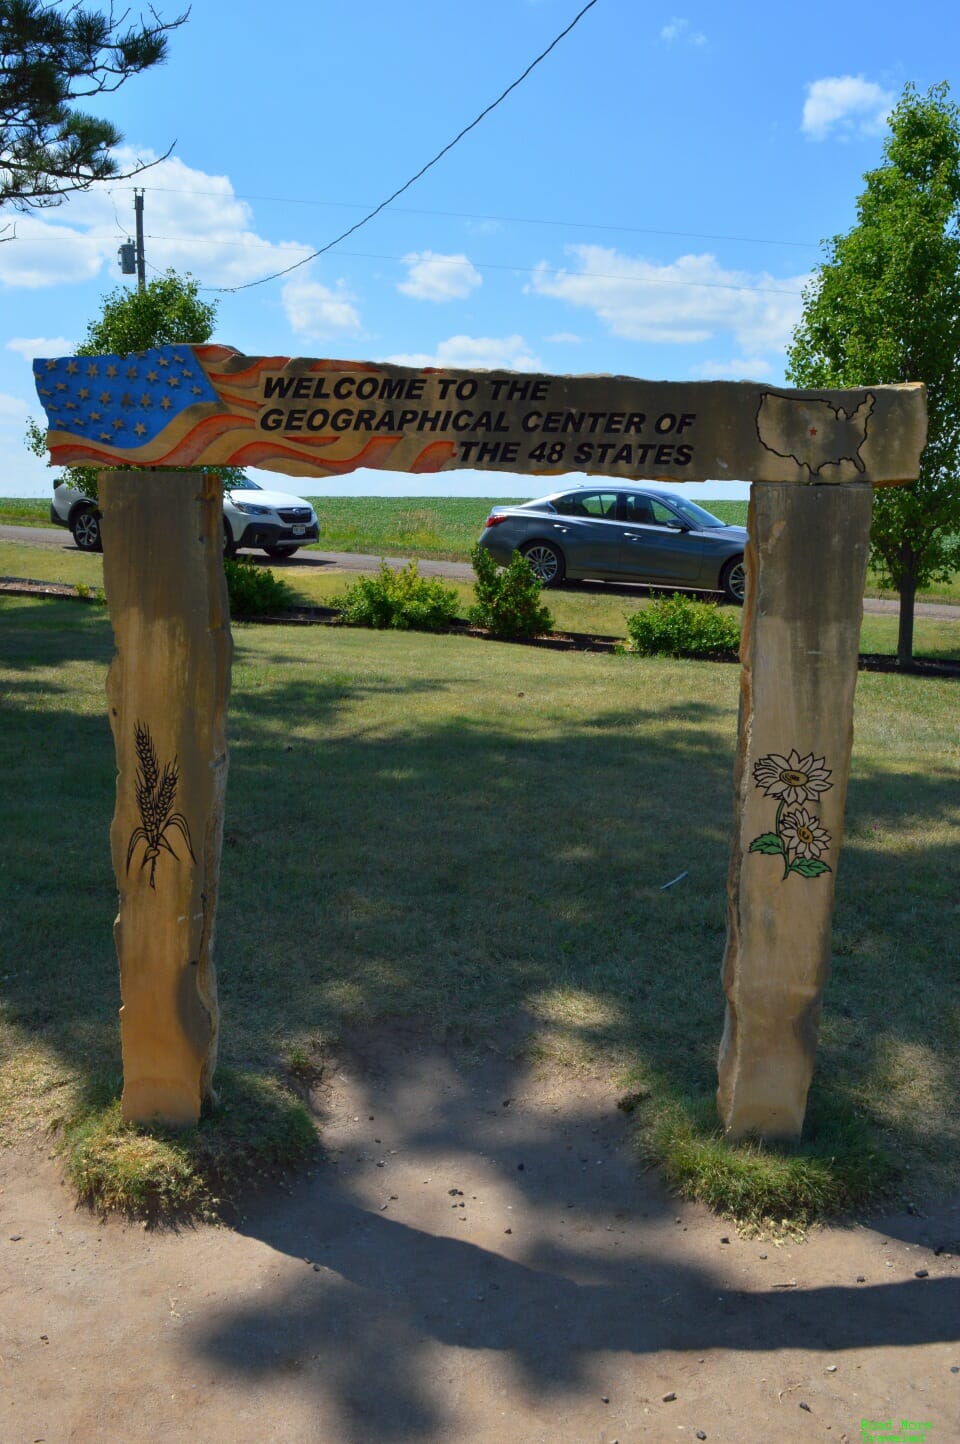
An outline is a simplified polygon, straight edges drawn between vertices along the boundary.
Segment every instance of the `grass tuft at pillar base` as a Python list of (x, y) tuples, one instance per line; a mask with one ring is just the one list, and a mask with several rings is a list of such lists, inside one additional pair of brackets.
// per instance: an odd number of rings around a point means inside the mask
[(824, 1094), (812, 1096), (801, 1141), (776, 1143), (758, 1139), (726, 1140), (711, 1095), (665, 1095), (658, 1090), (627, 1095), (621, 1105), (638, 1116), (637, 1145), (642, 1160), (659, 1168), (666, 1185), (685, 1199), (701, 1202), (744, 1227), (778, 1233), (801, 1232), (813, 1223), (843, 1219), (855, 1210), (886, 1205), (896, 1196), (901, 1172), (863, 1120), (853, 1115), (848, 1104)]
[(216, 1075), (217, 1103), (206, 1106), (197, 1126), (181, 1129), (124, 1123), (117, 1096), (87, 1108), (64, 1126), (64, 1151), (67, 1174), (79, 1201), (102, 1215), (113, 1213), (156, 1224), (195, 1221), (217, 1222), (243, 1194), (287, 1175), (319, 1155), (319, 1138), (308, 1109), (276, 1081), (254, 1073), (223, 1070)]

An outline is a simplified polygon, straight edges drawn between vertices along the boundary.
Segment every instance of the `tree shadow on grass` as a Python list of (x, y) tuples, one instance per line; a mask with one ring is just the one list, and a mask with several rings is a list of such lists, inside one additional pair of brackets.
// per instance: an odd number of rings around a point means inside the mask
[[(239, 855), (225, 867), (220, 939), (224, 957), (232, 955), (238, 982), (250, 952), (293, 992), (269, 987), (259, 1010), (268, 1032), (285, 1026), (319, 1024), (341, 995), (346, 1013), (440, 1012), (473, 1026), (527, 1001), (532, 990), (606, 991), (605, 1009), (621, 1019), (648, 993), (653, 968), (669, 990), (693, 929), (700, 951), (705, 927), (714, 941), (708, 966), (715, 980), (724, 925), (722, 893), (729, 826), (730, 758), (694, 726), (708, 710), (699, 704), (658, 712), (656, 733), (638, 731), (643, 709), (584, 717), (548, 739), (530, 741), (507, 726), (456, 715), (385, 736), (374, 715), (360, 713), (358, 727), (325, 741), (292, 739), (279, 759), (258, 743), (256, 721), (247, 710), (238, 723), (245, 740), (232, 754), (228, 843)], [(242, 854), (252, 845), (271, 855), (274, 877), (263, 879), (259, 918), (244, 918), (235, 882), (248, 873)], [(270, 929), (270, 960), (253, 939), (263, 931), (263, 903), (279, 919), (285, 907), (270, 891), (283, 891), (296, 919)], [(282, 715), (302, 715), (309, 689), (283, 687)], [(685, 869), (695, 880), (685, 892), (661, 893), (662, 885)], [(696, 804), (683, 781), (696, 780)]]
[[(622, 1046), (657, 1009), (681, 1007), (686, 989), (679, 971), (692, 931), (712, 979), (708, 1050), (719, 1031), (721, 999), (715, 979), (722, 944), (730, 753), (697, 728), (712, 710), (700, 702), (681, 703), (658, 714), (655, 735), (638, 735), (643, 709), (590, 714), (547, 742), (445, 708), (441, 716), (385, 735), (377, 700), (388, 695), (417, 699), (456, 691), (457, 681), (439, 671), (400, 678), (356, 671), (303, 680), (290, 674), (282, 651), (270, 661), (269, 686), (235, 688), (230, 715), (231, 753), (217, 945), (223, 1012), (223, 1058), (247, 1066), (274, 1066), (286, 1039), (338, 1029), (345, 1019), (409, 1011), (456, 1028), (489, 1028), (532, 997), (559, 1034)], [(116, 897), (109, 852), (115, 764), (106, 716), (34, 708), (21, 697), (3, 743), (7, 768), (18, 780), (9, 830), (22, 841), (6, 877), (14, 961), (4, 981), (8, 1025), (40, 1036), (83, 1076), (116, 1069), (118, 989), (111, 931)], [(44, 665), (72, 661), (78, 642), (66, 626), (43, 642)], [(90, 659), (104, 664), (113, 652), (108, 625), (96, 634)], [(659, 887), (685, 869), (695, 881), (685, 896)], [(333, 718), (346, 705), (356, 710), (355, 726), (335, 732)], [(696, 808), (683, 779), (696, 778)], [(36, 642), (27, 629), (22, 655)]]
[[(308, 1047), (356, 1020), (408, 1013), (450, 1033), (490, 1038), (523, 1008), (556, 1056), (601, 1052), (624, 1067), (632, 1060), (679, 1092), (712, 1093), (724, 1002), (718, 976), (724, 947), (734, 725), (731, 708), (682, 694), (663, 707), (643, 703), (643, 663), (624, 658), (624, 684), (638, 700), (631, 706), (594, 704), (543, 732), (531, 726), (541, 704), (535, 688), (503, 695), (503, 715), (458, 713), (458, 687), (484, 676), (484, 650), (476, 643), (460, 675), (425, 661), (407, 676), (350, 655), (297, 676), (312, 659), (262, 647), (248, 655), (240, 634), (235, 677), (252, 662), (270, 663), (266, 683), (235, 685), (230, 712), (231, 757), (216, 951), (222, 1002), (222, 1058), (233, 1066), (276, 1068), (291, 1043)], [(117, 975), (111, 933), (116, 897), (108, 844), (115, 770), (107, 717), (33, 707), (23, 696), (10, 707), (0, 747), (3, 770), (18, 783), (10, 792), (8, 835), (17, 839), (4, 876), (11, 964), (3, 970), (8, 1026), (41, 1038), (83, 1077), (117, 1067)], [(946, 980), (943, 959), (955, 956), (947, 869), (920, 847), (895, 861), (871, 843), (870, 807), (889, 832), (904, 814), (938, 822), (951, 816), (953, 775), (946, 767), (904, 777), (868, 776), (854, 768), (848, 837), (840, 863), (835, 977), (829, 986), (818, 1080), (860, 1109), (889, 1040), (932, 1050), (948, 1076), (949, 1020), (937, 1004)], [(13, 659), (67, 665), (79, 648), (88, 661), (108, 661), (113, 645), (107, 623), (44, 629), (39, 642), (28, 626)], [(920, 1116), (912, 1132), (918, 1149), (951, 1141)], [(889, 961), (886, 992), (863, 982), (878, 957)], [(385, 725), (380, 704), (410, 698), (410, 710)], [(563, 659), (563, 678), (581, 675), (573, 659)], [(908, 1002), (891, 1009), (898, 986)]]

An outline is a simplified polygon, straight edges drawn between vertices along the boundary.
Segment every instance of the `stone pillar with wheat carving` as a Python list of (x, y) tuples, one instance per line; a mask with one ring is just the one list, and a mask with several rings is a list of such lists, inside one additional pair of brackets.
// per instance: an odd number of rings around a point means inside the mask
[(117, 647), (106, 690), (119, 770), (111, 842), (119, 895), (119, 911), (114, 930), (120, 968), (124, 1119), (141, 1122), (194, 1123), (211, 1091), (219, 1027), (213, 949), (227, 764), (224, 728), (232, 649), (222, 555), (222, 489), (216, 476), (178, 472), (106, 472), (100, 476), (105, 589)]

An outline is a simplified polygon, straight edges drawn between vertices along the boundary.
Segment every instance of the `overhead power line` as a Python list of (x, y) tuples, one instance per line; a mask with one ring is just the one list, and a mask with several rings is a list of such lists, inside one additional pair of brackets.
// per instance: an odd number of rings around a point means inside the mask
[[(540, 274), (554, 276), (567, 276), (577, 280), (602, 280), (617, 281), (638, 286), (661, 286), (677, 288), (718, 289), (754, 294), (801, 296), (803, 291), (780, 286), (761, 286), (722, 282), (698, 281), (676, 277), (643, 276), (592, 271), (573, 271), (565, 267), (551, 267), (541, 263), (535, 266), (518, 263), (475, 262), (467, 260), (466, 265), (480, 271), (500, 270), (520, 274)], [(190, 247), (203, 245), (231, 249), (276, 249), (275, 243), (267, 241), (239, 242), (219, 238), (149, 233), (145, 239)], [(345, 258), (406, 263), (410, 255), (340, 251), (340, 255)], [(92, 237), (65, 233), (60, 236), (48, 236), (62, 243), (82, 244)], [(431, 264), (462, 267), (464, 262), (452, 257), (431, 255)], [(158, 275), (163, 273), (161, 268), (147, 261), (147, 267)], [(244, 289), (239, 286), (202, 289), (226, 291)], [(113, 239), (123, 239), (123, 232), (119, 231)]]
[(571, 21), (507, 88), (414, 175), (346, 231), (312, 253), (288, 267), (253, 281), (232, 287), (206, 287), (202, 289), (220, 292), (236, 292), (257, 286), (287, 274), (330, 250), (365, 225), (408, 189), (441, 159), (487, 116), (506, 99), (574, 28), (588, 11), (596, 4), (598, 0), (589, 0)]
[[(393, 207), (393, 214), (550, 227), (583, 231), (593, 230), (672, 238), (730, 242), (818, 250), (820, 243), (766, 237), (746, 236), (669, 230), (581, 220), (564, 220), (542, 217), (523, 217), (404, 207)], [(227, 197), (222, 190), (206, 190), (184, 187), (168, 187), (148, 186), (140, 189), (157, 193), (213, 197), (222, 200), (247, 200), (271, 203), (362, 210), (367, 209), (363, 204), (298, 197), (282, 197), (232, 191)], [(115, 190), (132, 189), (127, 187), (111, 187), (110, 194)]]
[[(466, 265), (480, 271), (497, 270), (525, 274), (539, 274), (555, 276), (569, 276), (578, 280), (603, 280), (618, 281), (642, 286), (651, 285), (721, 289), (761, 294), (800, 296), (802, 291), (788, 288), (741, 285), (733, 283), (698, 281), (675, 278), (662, 278), (590, 271), (580, 272), (540, 264), (532, 267), (522, 264), (466, 261)], [(170, 243), (218, 246), (233, 249), (269, 248), (274, 245), (270, 242), (234, 242), (213, 238), (181, 236), (168, 236), (151, 233), (148, 239)], [(341, 257), (405, 263), (410, 257), (383, 253), (364, 253), (340, 251)], [(463, 268), (464, 261), (456, 258), (430, 255), (431, 264)], [(221, 290), (243, 290), (243, 286), (217, 288)]]

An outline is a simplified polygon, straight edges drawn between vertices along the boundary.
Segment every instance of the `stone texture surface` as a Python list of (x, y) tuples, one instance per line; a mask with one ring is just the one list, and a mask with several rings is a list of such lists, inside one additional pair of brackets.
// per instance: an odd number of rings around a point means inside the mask
[[(558, 477), (574, 472), (621, 478), (687, 481), (727, 478), (767, 481), (894, 484), (915, 478), (926, 433), (925, 392), (921, 384), (883, 385), (823, 392), (776, 389), (754, 382), (661, 382), (627, 376), (526, 374), (514, 372), (405, 367), (360, 361), (246, 356), (220, 344), (160, 347), (131, 357), (57, 358), (35, 362), (38, 393), (49, 418), (48, 444), (53, 462), (113, 465), (255, 465), (293, 475), (333, 478), (361, 467), (423, 474), (462, 468)], [(132, 389), (110, 388), (95, 421), (81, 400), (91, 365), (131, 380)]]
[(105, 587), (117, 648), (106, 687), (117, 756), (117, 796), (110, 843), (120, 896), (115, 938), (120, 967), (125, 1119), (193, 1123), (211, 1086), (217, 1039), (217, 995), (212, 953), (227, 765), (224, 725), (232, 650), (222, 555), (222, 493), (218, 478), (196, 474), (109, 472), (100, 475)]
[(870, 485), (753, 486), (749, 516), (748, 593), (743, 618), (740, 734), (735, 777), (735, 823), (728, 895), (728, 939), (723, 971), (727, 1008), (720, 1053), (718, 1106), (729, 1135), (798, 1136), (801, 1130), (814, 1062), (822, 994), (829, 967), (833, 902), (852, 741), (853, 702), (872, 501)]

